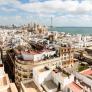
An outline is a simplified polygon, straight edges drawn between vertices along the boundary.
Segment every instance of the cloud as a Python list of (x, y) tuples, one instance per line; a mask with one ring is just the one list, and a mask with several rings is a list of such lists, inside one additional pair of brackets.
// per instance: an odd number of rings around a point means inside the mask
[[(44, 21), (45, 18), (47, 20), (46, 25), (48, 21), (49, 23), (50, 17), (54, 17), (55, 24), (53, 25), (57, 24), (62, 25), (75, 25), (73, 24), (77, 25), (79, 25), (77, 24), (82, 25), (82, 23), (87, 25), (87, 23), (91, 25), (92, 21), (91, 17), (92, 13), (92, 0), (81, 0), (81, 2), (78, 1), (80, 0), (29, 0), (29, 2), (23, 3), (22, 4), (21, 0), (0, 0), (0, 7), (1, 7), (0, 11), (8, 13), (12, 14), (10, 13), (17, 11), (20, 11), (16, 13), (14, 17), (13, 15), (11, 18), (9, 16), (5, 15), (7, 17), (1, 17), (4, 18), (2, 19), (0, 18), (3, 22), (3, 19), (4, 19), (5, 24), (6, 23), (5, 21), (9, 21), (10, 23), (14, 22), (12, 23), (19, 23), (17, 24), (27, 22), (32, 20), (32, 21), (37, 19), (37, 21), (46, 23)], [(26, 13), (25, 17), (24, 14), (24, 13)], [(21, 15), (21, 16), (19, 15), (20, 13)], [(12, 19), (11, 20), (11, 21), (8, 20)]]
[(84, 26), (88, 27), (86, 26), (92, 27), (92, 16), (90, 15), (77, 15), (75, 16), (71, 14), (72, 15), (66, 15), (60, 16), (53, 18), (53, 25), (56, 26), (81, 26), (84, 27), (82, 26), (86, 27)]
[(22, 3), (18, 0), (0, 0), (0, 11), (4, 13), (8, 13), (17, 11), (18, 10), (18, 6)]
[[(24, 19), (20, 16), (18, 15), (14, 15), (16, 16), (0, 16), (0, 24), (5, 25), (9, 25), (14, 24), (19, 25), (17, 24), (23, 24), (24, 22)], [(22, 22), (23, 22), (23, 23), (22, 23)]]
[(19, 0), (0, 0), (0, 5), (12, 3), (16, 3), (17, 2), (18, 4)]
[(64, 1), (58, 0), (50, 0), (42, 2), (38, 2), (39, 1), (37, 0), (37, 2), (28, 3), (24, 4), (22, 4), (18, 7), (21, 9), (28, 12), (37, 12), (46, 13), (44, 12), (48, 13), (52, 13), (59, 12), (64, 13), (79, 14), (86, 14), (90, 12), (92, 12), (92, 2), (90, 1), (82, 1), (80, 4), (77, 0), (75, 1), (70, 0), (68, 1), (69, 0)]
[(21, 19), (22, 17), (18, 15), (16, 15), (15, 18), (17, 20)]
[[(47, 15), (51, 14), (49, 15), (53, 14), (58, 13), (62, 15), (63, 14), (67, 14), (65, 13), (70, 14), (76, 14), (74, 15), (79, 14), (87, 14), (92, 12), (92, 1), (90, 0), (84, 0), (80, 3), (79, 4), (78, 0), (64, 0), (66, 1), (60, 0), (46, 0), (42, 2), (39, 1), (41, 0), (30, 0), (29, 2), (23, 3), (19, 0), (0, 0), (0, 5), (6, 4), (7, 5), (13, 6), (12, 9), (14, 8), (15, 10), (15, 8), (18, 9), (25, 11), (25, 12), (34, 13), (49, 14)], [(7, 9), (5, 11), (5, 9), (4, 7), (5, 12)]]
[(8, 13), (9, 12), (13, 12), (17, 10), (14, 8), (13, 8), (1, 7), (0, 10), (3, 12), (7, 12)]

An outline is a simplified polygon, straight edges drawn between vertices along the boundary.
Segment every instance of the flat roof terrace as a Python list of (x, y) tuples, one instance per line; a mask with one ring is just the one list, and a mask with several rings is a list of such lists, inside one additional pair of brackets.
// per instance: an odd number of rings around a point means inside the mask
[(92, 47), (88, 47), (87, 49), (92, 50)]
[(8, 75), (6, 73), (5, 76), (1, 78), (0, 79), (0, 86), (4, 86), (9, 84), (9, 82)]
[[(10, 83), (10, 87), (7, 89), (2, 91), (3, 92), (18, 92), (18, 91), (14, 83)], [(0, 92), (1, 92), (1, 91), (0, 91)]]
[(25, 81), (27, 82), (22, 82), (27, 92), (41, 92), (37, 86), (34, 82), (35, 81)]
[[(56, 84), (53, 82), (53, 80), (49, 80), (43, 83), (42, 86), (43, 86), (43, 88), (45, 89), (46, 92), (49, 92), (50, 90), (56, 90), (56, 91), (53, 91), (53, 92), (56, 92), (58, 87)], [(52, 91), (51, 92), (52, 92)]]
[(38, 71), (41, 72), (48, 71), (50, 69), (47, 67), (43, 67), (45, 68), (42, 68)]
[(58, 67), (59, 68), (54, 69), (53, 72), (58, 73), (60, 73), (62, 77), (68, 77), (70, 74), (64, 70)]
[(21, 50), (23, 51), (15, 50), (16, 54), (20, 54), (21, 53), (26, 54), (30, 54), (34, 55), (43, 53), (44, 52), (49, 52), (53, 50), (44, 49), (42, 50), (29, 50), (25, 51)]
[(81, 73), (85, 75), (89, 78), (92, 79), (92, 69), (90, 68), (89, 68), (85, 70), (81, 72)]
[(82, 92), (82, 88), (74, 82), (71, 83), (67, 86), (74, 92)]
[(92, 77), (92, 69), (90, 68), (87, 69), (81, 72), (81, 74), (87, 75), (91, 75)]
[(91, 56), (87, 54), (83, 54), (83, 56), (89, 59), (92, 59), (92, 56)]

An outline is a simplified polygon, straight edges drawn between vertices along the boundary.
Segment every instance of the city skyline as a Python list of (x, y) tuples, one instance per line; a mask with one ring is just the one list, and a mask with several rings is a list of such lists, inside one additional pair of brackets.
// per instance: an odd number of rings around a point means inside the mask
[(83, 27), (87, 26), (91, 26), (92, 28), (92, 5), (91, 7), (92, 1), (90, 0), (0, 0), (0, 8), (1, 6), (0, 11), (1, 11), (0, 14), (0, 25), (9, 25), (13, 24), (20, 25), (28, 23), (34, 22), (49, 26), (51, 25), (51, 16), (53, 19), (53, 26), (85, 26)]
[(0, 92), (92, 92), (92, 0), (0, 0)]

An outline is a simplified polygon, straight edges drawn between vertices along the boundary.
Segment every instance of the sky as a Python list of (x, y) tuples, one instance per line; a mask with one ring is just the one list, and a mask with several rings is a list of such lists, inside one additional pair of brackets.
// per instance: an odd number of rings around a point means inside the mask
[(35, 23), (33, 22), (38, 23), (44, 25), (50, 26), (51, 24), (51, 16), (53, 20), (53, 26), (62, 26), (60, 27), (67, 26), (75, 26), (86, 27), (90, 27), (88, 26), (92, 27), (92, 0), (0, 0), (0, 25), (12, 25), (10, 24), (20, 25), (30, 23)]

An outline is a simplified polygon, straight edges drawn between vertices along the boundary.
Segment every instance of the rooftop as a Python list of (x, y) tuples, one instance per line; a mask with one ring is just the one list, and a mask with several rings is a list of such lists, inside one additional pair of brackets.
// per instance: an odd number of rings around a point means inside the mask
[(83, 54), (83, 56), (89, 59), (92, 59), (92, 56), (91, 56), (87, 54)]
[(88, 77), (83, 75), (83, 74), (77, 72), (73, 72), (73, 73), (77, 79), (82, 81), (84, 83), (90, 86), (92, 85), (92, 79), (88, 78)]
[(68, 83), (68, 87), (74, 92), (81, 92), (82, 90), (82, 88), (75, 83), (73, 82), (69, 84)]
[[(48, 60), (53, 59), (54, 57), (54, 59), (58, 57), (60, 57), (56, 55), (56, 51), (50, 50), (39, 51), (38, 53), (38, 51), (34, 51), (30, 50), (31, 51), (16, 51), (17, 55), (16, 58), (17, 62), (18, 60), (21, 61), (26, 61), (34, 63), (35, 60), (37, 62), (35, 63), (42, 61), (42, 62)], [(39, 56), (39, 60), (36, 55), (39, 54), (40, 54)], [(34, 55), (35, 55), (35, 56), (34, 57)], [(34, 58), (35, 57), (37, 58)]]
[(88, 47), (87, 49), (92, 50), (92, 47)]
[(34, 82), (35, 81), (25, 81), (27, 82), (22, 82), (27, 92), (40, 92), (40, 91), (37, 86)]
[(14, 83), (10, 83), (10, 85), (9, 92), (18, 92), (18, 91)]
[(23, 54), (30, 54), (34, 55), (43, 53), (44, 52), (50, 52), (52, 50), (45, 49), (41, 50), (40, 51), (38, 50), (30, 50), (22, 51), (24, 50), (20, 51), (16, 50), (17, 55), (18, 54), (22, 53)]
[(57, 89), (57, 85), (52, 81), (54, 80), (49, 80), (43, 83), (45, 84), (42, 85), (47, 92), (49, 92), (47, 90)]
[(81, 74), (87, 75), (91, 75), (92, 77), (92, 69), (90, 68), (87, 69), (81, 72)]
[(0, 87), (0, 92), (18, 92), (18, 91), (14, 83), (10, 83), (10, 84), (8, 88), (4, 87), (2, 87), (2, 90)]
[(53, 72), (58, 73), (60, 73), (62, 77), (66, 77), (70, 75), (69, 73), (62, 69), (58, 67), (57, 68), (53, 70)]
[(4, 86), (8, 84), (9, 82), (8, 75), (6, 74), (5, 73), (4, 77), (0, 78), (0, 86)]
[(0, 78), (0, 92), (18, 92), (18, 91), (14, 83), (10, 83), (7, 73), (6, 75), (5, 73), (4, 77)]
[(49, 68), (47, 67), (45, 67), (41, 69), (38, 71), (43, 72), (49, 70)]

